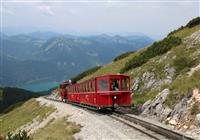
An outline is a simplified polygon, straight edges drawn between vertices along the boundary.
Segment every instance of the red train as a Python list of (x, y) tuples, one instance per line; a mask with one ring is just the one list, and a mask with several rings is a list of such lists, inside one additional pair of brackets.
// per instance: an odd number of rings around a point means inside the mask
[(100, 110), (108, 108), (113, 109), (119, 106), (124, 106), (126, 107), (131, 105), (130, 83), (130, 79), (129, 76), (123, 75), (107, 75), (105, 76), (99, 76), (80, 83), (74, 84), (69, 83), (71, 82), (65, 82), (61, 84), (60, 83), (61, 93), (61, 97), (62, 101), (65, 101), (73, 103), (79, 104), (95, 109)]

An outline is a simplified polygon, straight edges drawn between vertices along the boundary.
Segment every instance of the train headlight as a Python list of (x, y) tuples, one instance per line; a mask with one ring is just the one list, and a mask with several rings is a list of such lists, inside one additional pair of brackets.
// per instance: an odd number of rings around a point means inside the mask
[(117, 96), (114, 96), (114, 99), (117, 99)]

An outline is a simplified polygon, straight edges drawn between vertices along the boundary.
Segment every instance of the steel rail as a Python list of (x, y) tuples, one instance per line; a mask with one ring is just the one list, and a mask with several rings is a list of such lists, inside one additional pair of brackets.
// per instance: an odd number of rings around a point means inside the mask
[(153, 131), (159, 134), (174, 140), (194, 140), (193, 138), (185, 135), (179, 132), (175, 131), (169, 129), (158, 125), (144, 120), (136, 116), (131, 114), (131, 116), (126, 114), (122, 114), (119, 112), (114, 112), (113, 115), (117, 116), (126, 120), (134, 123), (144, 127), (149, 130)]
[(145, 130), (138, 127), (123, 120), (122, 120), (115, 116), (110, 115), (110, 117), (128, 126), (131, 128), (132, 128), (150, 137), (156, 140), (160, 140), (160, 138), (146, 131)]

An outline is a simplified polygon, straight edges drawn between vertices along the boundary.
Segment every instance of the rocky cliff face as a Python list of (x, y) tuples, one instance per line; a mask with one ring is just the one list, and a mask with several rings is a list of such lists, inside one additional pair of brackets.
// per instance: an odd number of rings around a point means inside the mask
[(190, 96), (184, 97), (183, 96), (182, 100), (177, 103), (172, 109), (167, 106), (164, 105), (166, 98), (170, 92), (170, 90), (169, 89), (165, 89), (157, 95), (153, 100), (148, 100), (144, 105), (143, 103), (141, 116), (148, 117), (153, 117), (160, 121), (170, 125), (175, 128), (180, 129), (185, 129), (199, 127), (200, 125), (200, 117), (199, 119), (200, 114), (196, 114), (196, 115), (191, 114), (191, 110), (192, 110), (195, 104), (196, 104), (200, 105), (200, 90), (198, 89), (194, 89), (191, 94)]

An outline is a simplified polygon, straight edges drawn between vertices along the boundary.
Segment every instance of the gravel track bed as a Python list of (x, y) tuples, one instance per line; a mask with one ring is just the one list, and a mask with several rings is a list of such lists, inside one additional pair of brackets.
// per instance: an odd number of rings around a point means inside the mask
[(150, 140), (153, 139), (149, 137), (144, 134), (129, 127), (124, 124), (113, 119), (106, 115), (102, 114), (93, 113), (90, 111), (85, 110), (81, 108), (73, 106), (68, 104), (64, 104), (59, 102), (52, 101), (45, 99), (42, 97), (36, 99), (42, 104), (51, 105), (55, 107), (61, 116), (69, 116), (69, 121), (76, 122), (76, 123), (81, 125), (82, 127), (80, 132), (74, 135), (76, 139), (87, 140), (138, 140)]

